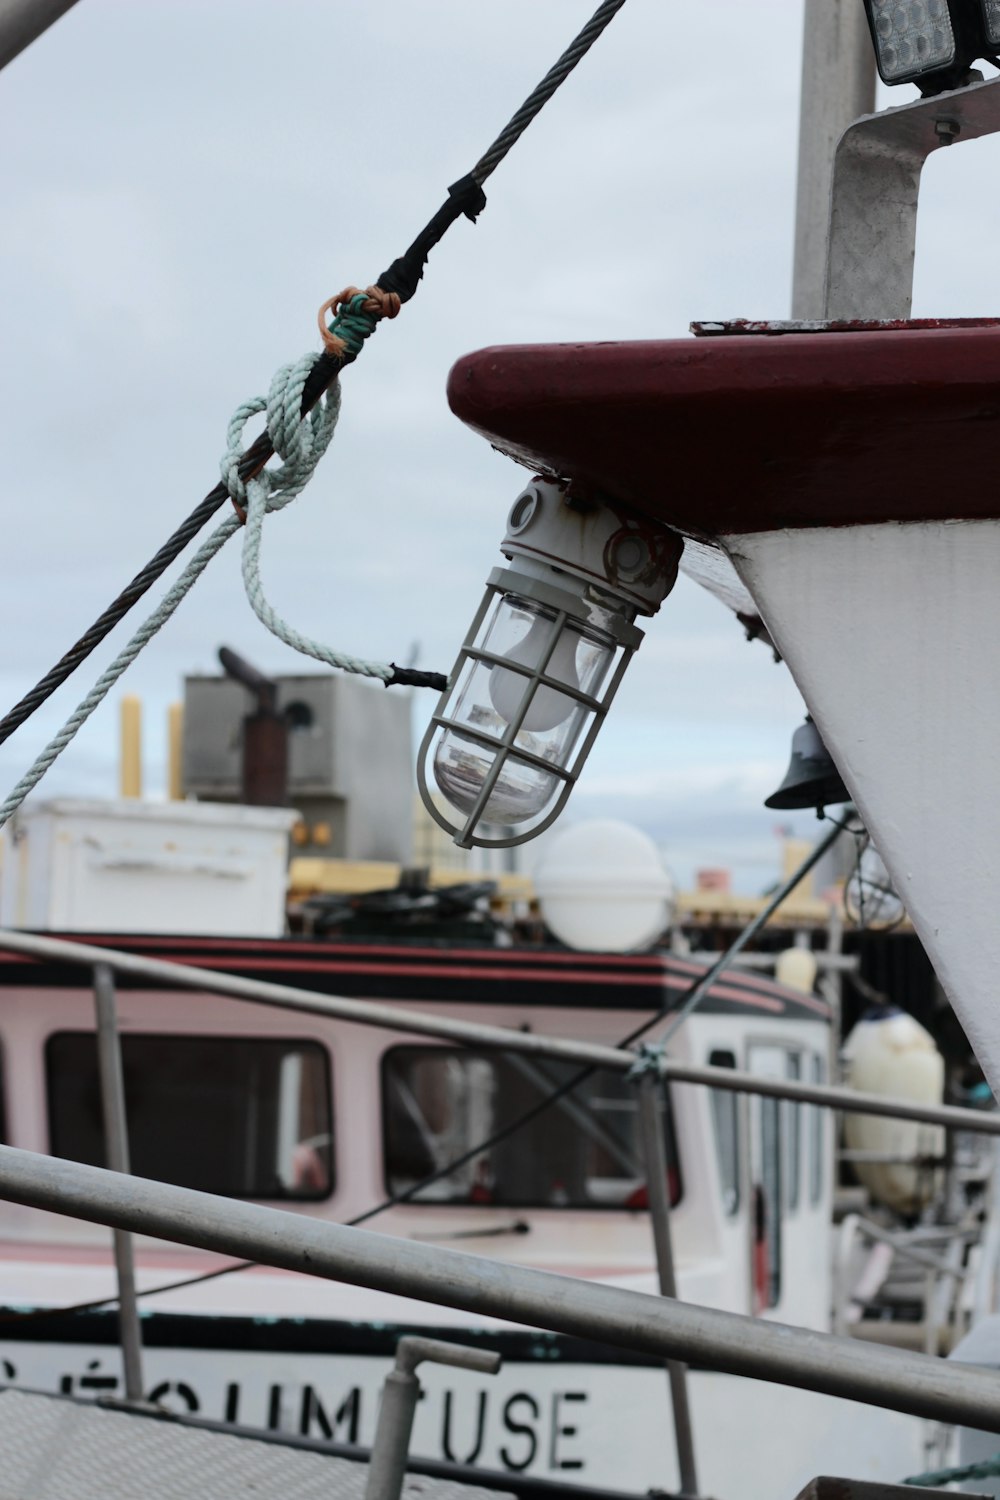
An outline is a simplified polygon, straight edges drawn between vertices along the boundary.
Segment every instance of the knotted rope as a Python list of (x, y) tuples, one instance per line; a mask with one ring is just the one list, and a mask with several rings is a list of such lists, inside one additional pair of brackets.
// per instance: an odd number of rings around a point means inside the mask
[[(301, 417), (302, 390), (316, 357), (309, 353), (296, 362), (281, 368), (275, 375), (268, 396), (243, 403), (234, 413), (228, 428), (228, 447), (221, 464), (222, 476), (234, 504), (246, 520), (242, 553), (242, 574), (248, 601), (261, 623), (279, 639), (297, 651), (340, 670), (389, 682), (396, 670), (390, 663), (371, 661), (343, 653), (300, 633), (281, 617), (265, 597), (260, 571), (260, 553), (264, 516), (284, 507), (304, 489), (332, 438), (340, 412), (340, 383), (336, 380), (306, 419)], [(244, 483), (239, 474), (243, 457), (242, 434), (248, 420), (266, 410), (268, 432), (283, 464), (275, 470), (265, 468)], [(347, 319), (364, 316), (374, 329), (375, 318), (349, 311)], [(354, 293), (352, 303), (364, 302), (365, 293)], [(345, 320), (339, 317), (334, 326), (338, 337)], [(355, 338), (356, 330), (349, 326), (344, 337)]]
[[(259, 571), (261, 530), (265, 514), (281, 509), (303, 491), (331, 440), (340, 411), (339, 381), (332, 383), (306, 418), (301, 415), (303, 387), (317, 360), (312, 352), (276, 371), (267, 400), (257, 397), (238, 406), (227, 427), (227, 449), (221, 464), (223, 480), (235, 508), (207, 538), (158, 605), (100, 677), (0, 805), (0, 828), (6, 823), (155, 634), (162, 628), (219, 550), (244, 521), (243, 576), (249, 602), (265, 626), (293, 648), (340, 669), (389, 681), (405, 681), (405, 675), (391, 664), (369, 662), (336, 652), (298, 633), (278, 616), (264, 597)], [(326, 305), (340, 309), (327, 336), (342, 339), (350, 359), (354, 359), (382, 316), (395, 316), (390, 296), (378, 303), (374, 288), (362, 293), (351, 287)], [(283, 463), (275, 471), (264, 468), (246, 482), (240, 477), (241, 439), (247, 420), (266, 411), (269, 436)]]
[[(227, 447), (220, 463), (222, 478), (241, 522), (246, 524), (251, 487), (256, 486), (267, 498), (266, 511), (280, 510), (299, 494), (308, 482), (331, 439), (339, 416), (340, 404), (340, 381), (335, 381), (306, 418), (301, 417), (302, 388), (315, 360), (315, 355), (308, 353), (295, 362), (282, 366), (273, 377), (268, 397), (251, 398), (240, 405), (231, 416), (227, 429)], [(240, 472), (245, 452), (240, 442), (247, 422), (262, 412), (266, 413), (269, 438), (284, 464), (273, 470), (263, 468), (245, 483)]]
[[(317, 316), (320, 334), (326, 353), (337, 357), (344, 363), (352, 362), (359, 354), (365, 340), (374, 330), (378, 320), (382, 318), (394, 319), (398, 314), (402, 304), (400, 295), (393, 291), (387, 292), (377, 285), (371, 285), (364, 291), (352, 286), (330, 298), (322, 305)], [(325, 320), (331, 311), (336, 319), (329, 328)]]

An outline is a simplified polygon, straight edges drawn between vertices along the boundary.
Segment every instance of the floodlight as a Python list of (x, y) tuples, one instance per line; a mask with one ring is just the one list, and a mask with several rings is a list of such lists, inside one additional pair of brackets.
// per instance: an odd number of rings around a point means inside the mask
[(990, 58), (1000, 45), (1000, 0), (864, 0), (880, 76), (887, 85), (914, 83), (925, 96), (961, 87), (977, 78), (970, 66), (976, 58)]
[(992, 48), (1000, 49), (1000, 0), (979, 0), (985, 39)]

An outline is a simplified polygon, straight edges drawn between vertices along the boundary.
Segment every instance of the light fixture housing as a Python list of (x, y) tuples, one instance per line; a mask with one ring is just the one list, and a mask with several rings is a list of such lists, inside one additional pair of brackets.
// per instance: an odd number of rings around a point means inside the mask
[(981, 12), (984, 35), (988, 46), (1000, 52), (1000, 0), (978, 0)]
[(992, 58), (1000, 46), (1000, 3), (996, 0), (864, 0), (879, 73), (886, 85), (913, 83), (924, 96), (959, 88), (981, 77), (970, 68), (974, 59)]
[[(676, 580), (683, 539), (665, 528), (624, 514), (612, 506), (576, 498), (565, 485), (537, 478), (514, 500), (500, 550), (514, 566), (492, 570), (480, 605), (421, 746), (417, 770), (420, 793), (428, 814), (462, 846), (510, 847), (534, 837), (553, 822), (566, 803), (643, 632), (633, 623), (637, 614), (654, 615)], [(430, 789), (429, 766), (438, 791)]]

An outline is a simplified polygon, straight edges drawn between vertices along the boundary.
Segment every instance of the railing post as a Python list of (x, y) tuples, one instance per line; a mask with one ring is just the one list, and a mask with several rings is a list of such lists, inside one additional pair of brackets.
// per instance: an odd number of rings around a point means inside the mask
[(737, 1097), (737, 1127), (739, 1186), (739, 1212), (745, 1219), (747, 1229), (745, 1252), (745, 1266), (747, 1293), (746, 1308), (751, 1317), (755, 1314), (756, 1258), (756, 1225), (755, 1220), (752, 1151), (752, 1120), (751, 1095), (741, 1092)]
[[(657, 1072), (647, 1066), (641, 1073), (638, 1080), (640, 1119), (646, 1175), (647, 1200), (651, 1219), (661, 1296), (677, 1299), (670, 1222), (670, 1200), (660, 1101), (664, 1085)], [(681, 1494), (696, 1497), (698, 1489), (685, 1363), (669, 1359), (666, 1363), (673, 1414)]]
[[(115, 988), (112, 970), (106, 964), (96, 964), (93, 970), (99, 1069), (106, 1161), (112, 1171), (129, 1175), (130, 1166), (122, 1062), (117, 1022)], [(132, 1234), (115, 1228), (113, 1237), (118, 1286), (119, 1313), (126, 1400), (142, 1401), (143, 1393), (141, 1332), (136, 1291)]]
[(438, 1340), (406, 1335), (400, 1338), (397, 1345), (395, 1366), (384, 1381), (377, 1428), (370, 1456), (365, 1500), (399, 1500), (404, 1479), (414, 1415), (421, 1391), (420, 1382), (415, 1372), (418, 1364), (425, 1360), (494, 1375), (502, 1363), (498, 1354)]

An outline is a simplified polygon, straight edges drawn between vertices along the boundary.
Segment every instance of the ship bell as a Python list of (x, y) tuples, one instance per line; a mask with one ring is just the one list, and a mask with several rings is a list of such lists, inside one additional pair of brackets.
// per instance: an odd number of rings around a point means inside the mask
[(819, 809), (827, 805), (844, 803), (850, 800), (850, 795), (811, 717), (807, 716), (804, 724), (798, 727), (793, 734), (789, 767), (780, 786), (763, 804), (770, 809), (785, 810), (812, 808)]

